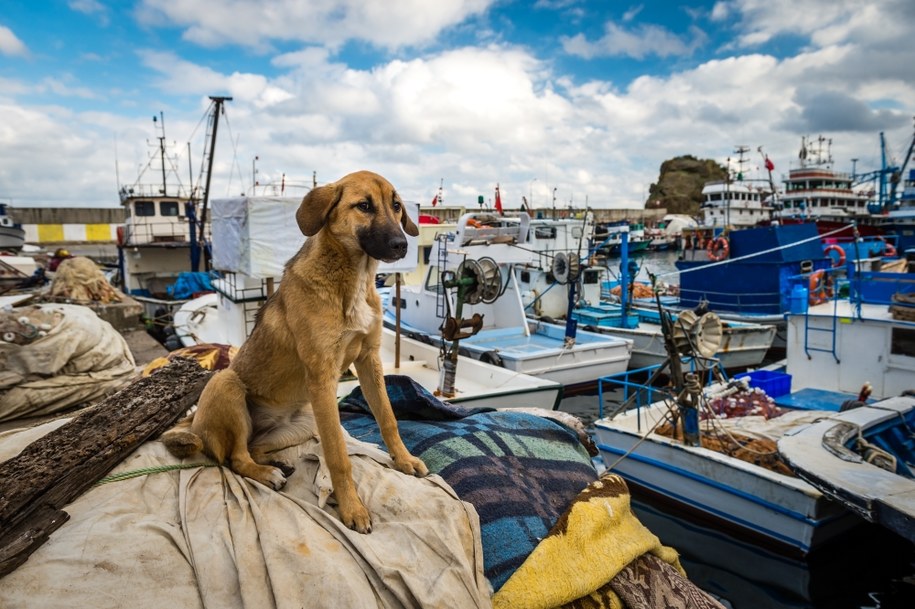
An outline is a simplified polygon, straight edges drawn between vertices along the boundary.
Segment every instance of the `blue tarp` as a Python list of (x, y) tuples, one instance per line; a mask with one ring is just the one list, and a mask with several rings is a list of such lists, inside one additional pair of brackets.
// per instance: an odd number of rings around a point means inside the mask
[(180, 274), (174, 284), (167, 286), (167, 292), (170, 298), (178, 300), (189, 299), (202, 292), (212, 292), (214, 289), (211, 283), (209, 274), (204, 272), (186, 272)]

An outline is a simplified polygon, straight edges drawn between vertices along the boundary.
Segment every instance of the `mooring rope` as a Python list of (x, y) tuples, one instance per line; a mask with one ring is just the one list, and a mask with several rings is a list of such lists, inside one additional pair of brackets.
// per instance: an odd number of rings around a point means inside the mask
[(96, 482), (95, 486), (142, 476), (152, 474), (175, 470), (199, 468), (200, 467), (215, 467), (216, 463), (190, 463), (186, 464), (177, 464), (147, 467), (111, 475), (105, 477)]

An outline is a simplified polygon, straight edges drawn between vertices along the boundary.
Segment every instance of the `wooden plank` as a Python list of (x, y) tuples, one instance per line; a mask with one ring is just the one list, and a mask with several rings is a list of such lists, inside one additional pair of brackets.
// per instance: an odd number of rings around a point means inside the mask
[(145, 441), (157, 437), (172, 425), (194, 404), (212, 373), (202, 368), (194, 360), (179, 358), (148, 377), (138, 379), (120, 391), (82, 412), (69, 422), (27, 446), (19, 455), (0, 464), (0, 578), (15, 569), (70, 517), (62, 508), (81, 495)]

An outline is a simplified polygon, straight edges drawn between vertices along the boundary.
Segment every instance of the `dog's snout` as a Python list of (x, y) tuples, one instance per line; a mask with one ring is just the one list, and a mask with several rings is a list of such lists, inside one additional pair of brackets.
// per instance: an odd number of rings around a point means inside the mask
[(406, 239), (403, 235), (399, 235), (392, 238), (389, 244), (390, 249), (392, 254), (400, 258), (404, 257), (407, 252), (408, 244)]

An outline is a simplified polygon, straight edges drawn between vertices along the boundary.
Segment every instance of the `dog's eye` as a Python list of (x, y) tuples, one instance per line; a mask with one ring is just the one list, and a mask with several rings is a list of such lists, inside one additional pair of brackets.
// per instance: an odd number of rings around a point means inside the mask
[(372, 208), (370, 203), (368, 201), (364, 200), (357, 203), (356, 206), (359, 210), (366, 212), (371, 211)]
[(394, 201), (392, 205), (392, 209), (396, 212), (400, 211), (402, 207), (401, 203), (397, 201)]

